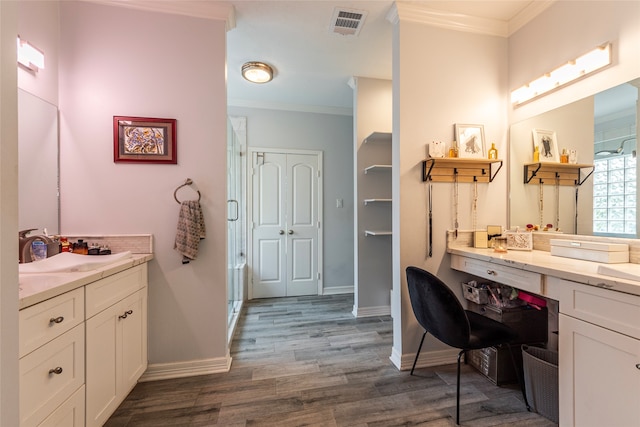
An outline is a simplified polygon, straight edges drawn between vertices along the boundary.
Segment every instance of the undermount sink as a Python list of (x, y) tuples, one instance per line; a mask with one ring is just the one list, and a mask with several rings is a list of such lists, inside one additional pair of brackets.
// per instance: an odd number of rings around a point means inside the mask
[(618, 278), (631, 280), (640, 281), (640, 264), (626, 264), (608, 265), (600, 264), (597, 269), (597, 273)]
[(46, 259), (29, 263), (19, 264), (19, 273), (36, 273), (34, 274), (49, 273), (79, 272), (94, 270), (131, 257), (132, 255), (130, 251), (107, 255), (83, 255), (66, 252), (61, 253)]

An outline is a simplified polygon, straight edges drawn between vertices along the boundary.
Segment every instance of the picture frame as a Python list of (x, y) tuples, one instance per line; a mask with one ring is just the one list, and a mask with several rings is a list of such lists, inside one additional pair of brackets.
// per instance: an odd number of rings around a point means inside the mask
[(539, 154), (539, 162), (559, 162), (559, 154), (557, 138), (555, 131), (539, 129), (532, 129), (533, 145), (533, 149), (538, 146)]
[(114, 162), (143, 163), (177, 164), (176, 119), (120, 116), (113, 116), (114, 147)]
[(458, 158), (486, 158), (486, 153), (484, 131), (484, 126), (475, 124), (455, 124), (455, 139), (458, 144)]
[(533, 250), (533, 234), (530, 232), (512, 232), (508, 231), (503, 234), (507, 240), (507, 250), (518, 250), (529, 251)]

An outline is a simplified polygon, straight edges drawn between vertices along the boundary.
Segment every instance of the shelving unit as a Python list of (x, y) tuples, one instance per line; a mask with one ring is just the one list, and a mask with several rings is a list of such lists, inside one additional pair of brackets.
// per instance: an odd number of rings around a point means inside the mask
[[(375, 183), (372, 188), (371, 184), (385, 178), (384, 174), (392, 172), (392, 164), (376, 164), (367, 165), (364, 169), (364, 174), (381, 173), (384, 175), (375, 179), (368, 184), (363, 187), (381, 197), (376, 197), (363, 199), (364, 206), (373, 205), (380, 205), (380, 207), (368, 212), (368, 218), (371, 222), (369, 224), (379, 228), (381, 219), (387, 214), (385, 209), (390, 208), (392, 198), (388, 198), (388, 190), (382, 190)], [(377, 143), (389, 145), (389, 150), (384, 149), (385, 153), (382, 157), (375, 157), (370, 160), (386, 162), (390, 160), (390, 146), (392, 135), (390, 132), (373, 132), (363, 140), (363, 144), (368, 144)], [(390, 230), (378, 230), (365, 229), (365, 236), (388, 236), (392, 234)], [(384, 209), (380, 212), (376, 209)], [(390, 182), (390, 174), (388, 176)], [(389, 206), (381, 206), (385, 204)]]
[(495, 177), (502, 166), (503, 161), (498, 159), (477, 159), (455, 158), (429, 158), (422, 161), (422, 181), (445, 182), (454, 182), (456, 175), (458, 182), (492, 182)]
[(570, 186), (581, 185), (590, 177), (594, 170), (594, 166), (589, 164), (574, 164), (551, 162), (524, 163), (524, 184), (545, 184), (554, 185), (557, 183), (564, 186)]

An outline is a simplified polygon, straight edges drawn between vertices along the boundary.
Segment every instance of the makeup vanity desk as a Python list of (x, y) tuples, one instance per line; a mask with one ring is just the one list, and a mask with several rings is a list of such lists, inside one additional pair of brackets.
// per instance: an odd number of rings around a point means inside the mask
[(451, 256), (451, 268), (495, 282), (504, 284), (558, 301), (559, 309), (559, 426), (640, 426), (640, 282), (597, 274), (599, 263), (554, 256), (548, 252), (540, 250), (497, 253), (490, 249), (481, 249), (463, 246), (449, 245), (448, 252)]

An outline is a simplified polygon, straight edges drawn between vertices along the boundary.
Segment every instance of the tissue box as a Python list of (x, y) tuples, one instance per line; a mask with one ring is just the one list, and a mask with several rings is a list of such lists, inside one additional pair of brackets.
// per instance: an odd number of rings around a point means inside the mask
[(627, 244), (600, 243), (568, 240), (556, 239), (550, 239), (551, 249), (551, 255), (597, 262), (606, 263), (629, 263), (629, 249)]

